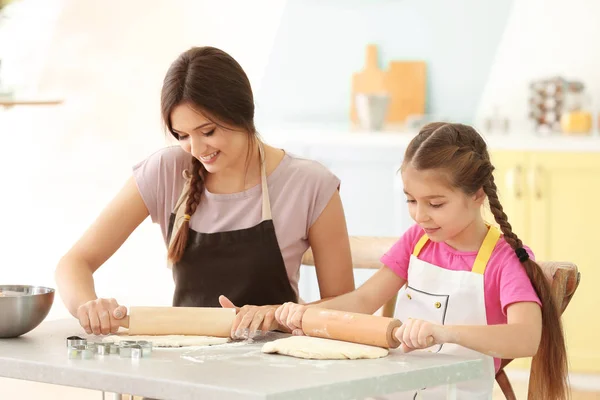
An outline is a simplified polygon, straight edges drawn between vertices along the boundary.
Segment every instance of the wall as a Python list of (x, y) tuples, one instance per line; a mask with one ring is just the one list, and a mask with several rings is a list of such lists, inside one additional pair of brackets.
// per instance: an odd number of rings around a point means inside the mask
[(391, 59), (422, 59), (428, 62), (428, 112), (465, 121), (472, 120), (511, 6), (512, 1), (446, 0), (360, 1), (336, 0), (289, 0), (286, 5), (262, 85), (257, 97), (261, 112), (260, 117), (269, 122), (317, 123), (346, 122), (348, 118), (351, 74), (363, 67), (365, 45), (371, 42), (379, 44), (381, 67)]
[[(9, 79), (25, 92), (34, 89), (44, 93), (57, 93), (66, 101), (59, 107), (18, 107), (5, 111), (0, 108), (0, 131), (3, 141), (0, 151), (0, 181), (3, 185), (0, 210), (4, 210), (0, 246), (3, 256), (0, 272), (0, 283), (17, 283), (55, 286), (53, 273), (57, 262), (116, 193), (131, 173), (131, 166), (164, 144), (164, 133), (160, 125), (159, 106), (160, 88), (165, 71), (179, 53), (193, 45), (211, 45), (221, 47), (237, 58), (247, 71), (255, 90), (259, 89), (284, 2), (231, 0), (217, 2), (190, 0), (148, 2), (140, 0), (98, 2), (91, 0), (53, 0), (56, 7), (54, 20), (40, 16), (45, 21), (36, 32), (34, 24), (12, 19), (10, 34), (20, 45), (4, 47)], [(95, 275), (97, 293), (104, 297), (113, 297), (127, 305), (167, 305), (171, 303), (172, 281), (169, 270), (165, 268), (166, 252), (158, 227), (146, 221)], [(56, 318), (68, 315), (58, 296), (49, 318)], [(22, 5), (34, 10), (43, 0), (22, 0)], [(47, 54), (42, 58), (32, 57), (37, 51)], [(18, 69), (22, 65), (31, 65), (26, 69)]]
[(515, 2), (498, 48), (487, 83), (484, 88), (476, 119), (480, 120), (490, 113), (495, 105), (517, 125), (525, 125), (528, 107), (527, 103), (529, 95), (528, 87), (531, 80), (561, 75), (566, 78), (582, 80), (587, 86), (588, 92), (591, 96), (594, 110), (598, 112), (600, 95), (600, 59), (594, 39), (600, 38), (600, 26), (596, 18), (600, 13), (600, 2), (593, 0), (519, 0)]

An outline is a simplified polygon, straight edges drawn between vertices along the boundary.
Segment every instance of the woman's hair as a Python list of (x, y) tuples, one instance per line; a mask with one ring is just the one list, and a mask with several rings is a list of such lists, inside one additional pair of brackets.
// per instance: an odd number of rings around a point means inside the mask
[(542, 334), (539, 349), (533, 361), (529, 392), (530, 398), (559, 400), (567, 398), (567, 374), (568, 368), (565, 344), (559, 312), (551, 293), (550, 285), (539, 265), (524, 254), (522, 242), (513, 230), (499, 200), (493, 174), (494, 169), (484, 140), (472, 127), (460, 124), (440, 123), (432, 123), (423, 127), (419, 133), (408, 145), (403, 163), (403, 168), (408, 165), (418, 170), (438, 169), (450, 186), (461, 190), (468, 195), (474, 195), (481, 187), (488, 198), (491, 211), (503, 234), (506, 241), (517, 254), (542, 303)]
[[(161, 109), (162, 119), (169, 132), (178, 140), (178, 134), (172, 130), (171, 113), (176, 106), (186, 104), (199, 111), (205, 117), (221, 127), (220, 122), (247, 132), (251, 140), (255, 140), (256, 130), (254, 124), (254, 99), (249, 79), (239, 64), (229, 55), (223, 51), (212, 47), (193, 47), (180, 55), (171, 65), (165, 76), (161, 93)], [(199, 160), (193, 157), (189, 195), (185, 207), (186, 218), (178, 231), (170, 233), (176, 235), (168, 251), (168, 256), (172, 264), (180, 260), (186, 248), (189, 234), (189, 219), (194, 213), (200, 201), (203, 190), (206, 170)]]

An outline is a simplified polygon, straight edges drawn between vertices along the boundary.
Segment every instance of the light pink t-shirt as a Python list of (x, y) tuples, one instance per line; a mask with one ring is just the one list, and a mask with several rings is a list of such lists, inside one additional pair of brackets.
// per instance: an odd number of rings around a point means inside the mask
[[(277, 238), (292, 288), (298, 294), (299, 269), (302, 257), (308, 248), (308, 231), (318, 218), (340, 185), (340, 180), (324, 166), (316, 161), (304, 159), (286, 153), (280, 163), (267, 178), (273, 220)], [(170, 216), (182, 191), (185, 181), (181, 173), (186, 169), (191, 170), (192, 156), (178, 146), (171, 146), (156, 152), (143, 161), (134, 166), (133, 173), (139, 190), (154, 223), (160, 224), (163, 236), (166, 244)], [(215, 194), (204, 190), (199, 206), (190, 221), (190, 228), (198, 232), (207, 233), (221, 232), (249, 228), (260, 223), (262, 218), (262, 194), (261, 185), (259, 184), (247, 190), (232, 194)]]
[[(541, 307), (541, 303), (525, 270), (510, 245), (501, 237), (495, 247), (484, 273), (484, 293), (487, 321), (487, 325), (507, 324), (506, 308), (511, 304), (519, 302), (537, 302)], [(443, 242), (438, 243), (430, 241), (423, 248), (418, 256), (420, 260), (451, 270), (464, 271), (471, 271), (476, 258), (477, 252), (459, 252)], [(392, 270), (403, 279), (407, 279), (410, 256), (419, 239), (423, 236), (424, 232), (416, 223), (405, 232), (401, 238), (381, 258), (381, 262)], [(500, 365), (500, 359), (494, 358), (497, 372)], [(534, 255), (530, 249), (525, 247), (531, 258), (534, 259)]]

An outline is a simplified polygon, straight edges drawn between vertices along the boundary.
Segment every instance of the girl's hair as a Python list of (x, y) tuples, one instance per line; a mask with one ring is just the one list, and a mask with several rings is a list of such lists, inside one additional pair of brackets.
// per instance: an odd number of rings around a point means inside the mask
[[(162, 119), (169, 132), (178, 140), (178, 133), (173, 131), (171, 123), (171, 114), (176, 105), (187, 104), (200, 112), (215, 124), (226, 129), (219, 122), (238, 128), (246, 132), (251, 140), (256, 139), (256, 130), (254, 124), (254, 99), (249, 79), (239, 64), (228, 53), (213, 47), (193, 47), (180, 55), (171, 65), (165, 76), (161, 93), (161, 109)], [(200, 203), (206, 171), (200, 161), (194, 157), (192, 163), (192, 167), (189, 196), (185, 205), (185, 214), (191, 217)], [(170, 234), (176, 234), (168, 252), (168, 257), (173, 264), (182, 258), (187, 245), (189, 232), (189, 217), (186, 217), (179, 230)]]
[(408, 165), (418, 170), (438, 169), (452, 187), (460, 189), (468, 195), (475, 194), (481, 187), (488, 198), (491, 211), (503, 234), (506, 241), (519, 256), (521, 263), (542, 303), (542, 333), (540, 345), (532, 365), (529, 392), (529, 398), (561, 400), (567, 398), (567, 374), (568, 368), (565, 344), (559, 312), (551, 293), (550, 285), (539, 265), (525, 255), (522, 242), (513, 230), (499, 200), (493, 174), (494, 169), (484, 140), (473, 128), (462, 124), (432, 123), (423, 127), (419, 133), (408, 145), (403, 163), (403, 168)]

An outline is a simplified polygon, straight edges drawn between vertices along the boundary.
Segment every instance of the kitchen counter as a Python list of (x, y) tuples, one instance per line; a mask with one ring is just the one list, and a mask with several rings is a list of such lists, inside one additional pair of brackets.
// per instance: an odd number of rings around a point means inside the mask
[[(327, 146), (338, 145), (345, 147), (358, 147), (363, 149), (384, 148), (398, 148), (404, 150), (410, 141), (419, 131), (413, 130), (390, 129), (381, 131), (365, 131), (357, 129), (334, 126), (308, 126), (306, 127), (269, 127), (259, 130), (262, 137), (266, 139), (269, 144), (285, 146), (292, 146), (307, 145), (312, 147), (319, 145)], [(562, 135), (538, 136), (528, 131), (515, 131), (506, 133), (488, 134), (481, 132), (491, 150), (544, 151), (600, 152), (600, 136), (596, 131), (590, 135)]]
[(275, 332), (253, 343), (243, 342), (203, 348), (171, 349), (155, 349), (150, 357), (138, 360), (122, 359), (115, 355), (99, 356), (89, 360), (70, 360), (67, 356), (65, 340), (70, 335), (81, 335), (81, 329), (75, 319), (46, 321), (27, 335), (12, 339), (0, 339), (0, 376), (19, 379), (165, 399), (289, 399), (348, 399), (444, 384), (450, 384), (479, 377), (482, 361), (435, 354), (404, 354), (393, 350), (388, 357), (375, 360), (331, 361), (303, 360), (285, 356), (264, 354), (259, 351), (264, 341), (286, 336)]

